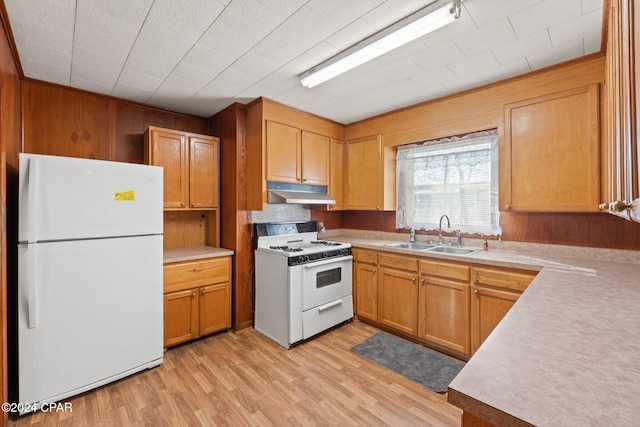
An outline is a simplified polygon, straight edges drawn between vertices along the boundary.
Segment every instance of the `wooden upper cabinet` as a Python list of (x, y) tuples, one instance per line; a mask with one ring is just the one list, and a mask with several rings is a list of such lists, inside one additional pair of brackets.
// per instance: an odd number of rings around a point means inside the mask
[(314, 185), (329, 185), (329, 169), (330, 137), (302, 130), (295, 127), (273, 122), (267, 120), (266, 127), (266, 161), (267, 165), (266, 169), (267, 181), (295, 183)]
[(381, 139), (380, 134), (368, 137), (347, 141), (347, 171), (346, 206), (346, 210), (382, 210), (382, 152)]
[(326, 136), (302, 130), (301, 144), (301, 178), (302, 183), (312, 185), (329, 185), (330, 157), (330, 138)]
[(346, 171), (345, 152), (345, 146), (344, 141), (338, 139), (332, 138), (330, 148), (330, 162), (329, 170), (330, 174), (328, 194), (336, 200), (336, 204), (327, 206), (329, 210), (344, 210), (345, 206), (344, 176)]
[(500, 209), (510, 211), (569, 212), (582, 212), (597, 211), (600, 197), (599, 153), (600, 123), (598, 83), (506, 105), (504, 111), (504, 140), (500, 147)]
[[(268, 197), (267, 182), (313, 185), (320, 185), (335, 188), (337, 184), (331, 183), (336, 175), (332, 171), (332, 140), (344, 141), (344, 125), (330, 120), (294, 109), (265, 98), (259, 98), (247, 105), (246, 125), (247, 201), (247, 210), (266, 210)], [(315, 205), (313, 207), (327, 209), (327, 205)]]
[(145, 158), (145, 162), (151, 164), (163, 167), (164, 208), (183, 208), (187, 206), (189, 182), (188, 170), (187, 145), (187, 138), (185, 133), (168, 130), (158, 129), (150, 130), (148, 149), (144, 151), (148, 153), (148, 162)]
[(190, 154), (189, 165), (189, 206), (192, 208), (214, 208), (219, 206), (219, 176), (220, 164), (219, 154), (220, 150), (219, 143), (219, 139), (189, 136), (189, 150)]
[(299, 183), (301, 177), (299, 160), (300, 152), (301, 131), (297, 128), (283, 124), (267, 121), (266, 124), (266, 177), (268, 181)]
[(145, 133), (145, 163), (164, 167), (164, 208), (169, 210), (192, 209), (213, 209), (219, 206), (219, 138), (154, 127), (149, 127)]
[(606, 43), (605, 94), (607, 114), (605, 114), (605, 135), (602, 153), (604, 158), (602, 175), (603, 193), (601, 209), (622, 217), (640, 222), (640, 153), (638, 149), (638, 114), (640, 110), (640, 98), (636, 90), (640, 82), (640, 77), (637, 71), (640, 67), (640, 56), (636, 55), (636, 47), (640, 45), (640, 31), (634, 31), (635, 27), (640, 18), (640, 8), (635, 7), (633, 0), (611, 0), (609, 4), (609, 13), (608, 34)]

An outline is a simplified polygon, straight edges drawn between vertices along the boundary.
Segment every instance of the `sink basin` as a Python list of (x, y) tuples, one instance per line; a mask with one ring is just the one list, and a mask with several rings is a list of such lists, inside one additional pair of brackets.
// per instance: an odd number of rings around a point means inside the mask
[(433, 252), (451, 254), (456, 255), (460, 255), (464, 256), (472, 254), (481, 250), (482, 249), (476, 248), (464, 248), (460, 247), (442, 246), (435, 246), (428, 249), (428, 251)]
[(402, 243), (389, 244), (385, 246), (389, 247), (400, 248), (404, 249), (423, 250), (425, 250), (433, 248), (435, 246), (427, 244), (419, 243), (418, 243), (400, 242)]

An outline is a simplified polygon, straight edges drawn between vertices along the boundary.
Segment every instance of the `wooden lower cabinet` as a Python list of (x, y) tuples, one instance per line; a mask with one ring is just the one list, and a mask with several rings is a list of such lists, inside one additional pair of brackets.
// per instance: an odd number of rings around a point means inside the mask
[(480, 346), (515, 303), (519, 297), (533, 279), (537, 273), (529, 271), (509, 271), (494, 269), (474, 268), (472, 272), (473, 281), (472, 286), (471, 315), (471, 352), (474, 353)]
[(197, 338), (199, 336), (198, 311), (198, 295), (195, 289), (188, 290), (169, 293), (164, 295), (164, 346), (167, 347)]
[(168, 347), (229, 328), (231, 324), (231, 256), (227, 256), (200, 260), (164, 264), (164, 346)]
[(379, 270), (378, 275), (378, 322), (402, 332), (412, 335), (417, 335), (417, 327), (418, 309), (417, 305), (418, 295), (418, 259), (384, 254), (379, 254), (378, 259)]
[(424, 257), (414, 257), (374, 250), (354, 248), (354, 310), (358, 318), (389, 331), (398, 333), (462, 358), (470, 357), (498, 324), (536, 275), (536, 271), (478, 267), (463, 261), (458, 262)]
[(377, 322), (377, 253), (373, 251), (358, 249), (353, 250), (354, 260), (354, 290), (355, 304), (354, 311), (358, 317)]
[(440, 261), (420, 260), (420, 277), (418, 313), (418, 336), (437, 345), (468, 356), (471, 354), (470, 337), (470, 302), (469, 267)]

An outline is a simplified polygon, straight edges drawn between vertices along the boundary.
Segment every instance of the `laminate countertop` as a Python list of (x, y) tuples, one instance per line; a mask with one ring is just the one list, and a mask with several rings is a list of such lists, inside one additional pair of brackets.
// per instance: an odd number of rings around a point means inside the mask
[(178, 262), (217, 257), (226, 256), (230, 256), (234, 254), (234, 251), (228, 249), (208, 246), (198, 246), (196, 247), (191, 247), (171, 249), (165, 249), (163, 252), (163, 260), (164, 264)]
[[(490, 241), (490, 249), (465, 257), (438, 254), (428, 255), (433, 257), (479, 264), (540, 270), (538, 275), (449, 386), (448, 400), (469, 413), (498, 425), (573, 426), (640, 426), (640, 251), (577, 248), (551, 245), (505, 245), (509, 250), (493, 249), (502, 245)], [(355, 246), (408, 254), (417, 252), (386, 247), (389, 236), (370, 236), (326, 233), (322, 238), (348, 242)]]

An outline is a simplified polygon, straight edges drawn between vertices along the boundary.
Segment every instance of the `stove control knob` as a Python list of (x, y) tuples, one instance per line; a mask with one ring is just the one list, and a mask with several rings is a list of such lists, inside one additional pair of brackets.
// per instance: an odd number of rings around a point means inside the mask
[(322, 258), (326, 258), (330, 255), (326, 252), (323, 252), (322, 254)]
[(349, 250), (346, 248), (344, 248), (339, 250), (340, 255), (347, 255), (349, 254)]

